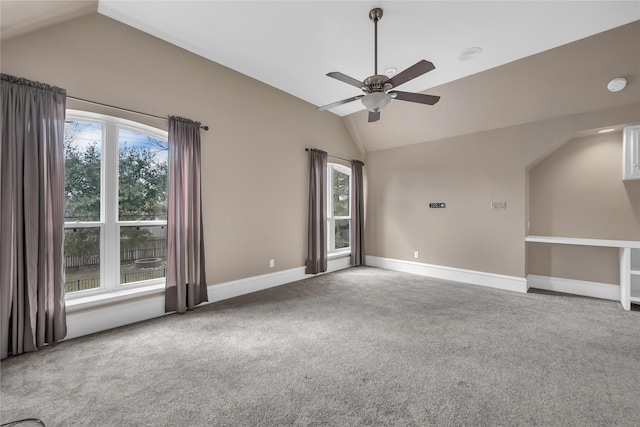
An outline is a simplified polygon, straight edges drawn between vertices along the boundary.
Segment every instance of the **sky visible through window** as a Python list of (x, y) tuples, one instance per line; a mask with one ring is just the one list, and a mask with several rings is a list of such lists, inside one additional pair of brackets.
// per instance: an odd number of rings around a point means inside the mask
[(73, 141), (73, 144), (81, 151), (92, 145), (97, 145), (98, 151), (102, 150), (101, 144), (102, 138), (102, 125), (97, 123), (93, 123), (74, 121), (67, 121), (65, 124), (65, 136), (69, 141)]
[(168, 161), (168, 145), (166, 141), (159, 140), (150, 136), (134, 131), (123, 128), (119, 130), (119, 143), (124, 144), (128, 147), (135, 149), (147, 149), (154, 154), (154, 160), (159, 163)]
[[(98, 123), (94, 123), (77, 121), (68, 121), (65, 125), (65, 134), (73, 140), (73, 145), (83, 152), (89, 146), (95, 145), (98, 152), (102, 153), (102, 125)], [(122, 127), (119, 131), (119, 143), (126, 143), (128, 147), (139, 149), (148, 149), (155, 154), (155, 161), (160, 162), (167, 161), (168, 155), (168, 146), (167, 142), (155, 138), (136, 131), (130, 130)]]

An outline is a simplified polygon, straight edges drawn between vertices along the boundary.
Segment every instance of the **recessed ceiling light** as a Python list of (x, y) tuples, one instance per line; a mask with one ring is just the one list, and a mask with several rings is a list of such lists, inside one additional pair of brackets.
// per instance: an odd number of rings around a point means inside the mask
[(626, 87), (627, 81), (625, 78), (615, 78), (608, 83), (607, 87), (609, 91), (613, 92), (617, 92), (622, 90)]
[(613, 128), (606, 128), (608, 129), (603, 129), (598, 131), (598, 133), (608, 133), (613, 132), (617, 129)]
[(391, 68), (387, 68), (384, 72), (385, 75), (390, 76), (394, 75), (397, 71), (397, 69), (393, 67), (389, 67)]
[(481, 54), (483, 52), (481, 48), (477, 47), (472, 47), (465, 49), (460, 52), (457, 58), (460, 61), (468, 61), (473, 59), (477, 56)]

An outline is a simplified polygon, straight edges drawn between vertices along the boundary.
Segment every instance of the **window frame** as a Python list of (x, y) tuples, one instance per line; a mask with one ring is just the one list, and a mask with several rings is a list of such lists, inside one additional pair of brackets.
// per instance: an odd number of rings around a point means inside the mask
[[(351, 238), (352, 216), (352, 171), (350, 167), (337, 163), (327, 163), (327, 252), (328, 256), (337, 256), (351, 253)], [(334, 193), (333, 182), (333, 177), (335, 170), (349, 176), (349, 216), (333, 216), (333, 198)], [(342, 248), (335, 248), (335, 220), (349, 220), (349, 246)]]
[(65, 221), (64, 226), (65, 230), (76, 228), (100, 228), (100, 287), (91, 289), (66, 292), (66, 298), (70, 300), (95, 296), (127, 290), (146, 287), (157, 287), (165, 284), (166, 278), (151, 279), (127, 283), (120, 283), (120, 233), (122, 227), (133, 226), (167, 226), (167, 220), (149, 220), (119, 221), (119, 129), (124, 129), (142, 134), (168, 142), (168, 132), (137, 122), (108, 115), (67, 108), (65, 121), (75, 121), (102, 124), (100, 211), (100, 221)]

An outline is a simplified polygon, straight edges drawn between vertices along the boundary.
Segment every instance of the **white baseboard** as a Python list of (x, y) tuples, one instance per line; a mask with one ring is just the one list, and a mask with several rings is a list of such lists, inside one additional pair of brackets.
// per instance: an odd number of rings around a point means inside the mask
[(528, 274), (527, 279), (528, 287), (539, 289), (559, 292), (609, 300), (620, 301), (620, 285), (569, 279), (555, 277), (543, 276)]
[[(247, 294), (307, 278), (315, 276), (310, 274), (305, 274), (305, 267), (299, 267), (297, 268), (266, 274), (208, 286), (209, 303), (223, 300)], [(328, 271), (324, 274), (346, 268), (350, 267), (350, 257), (333, 259), (328, 262)]]
[(483, 286), (525, 293), (527, 292), (527, 282), (525, 278), (497, 274), (442, 266), (373, 256), (366, 256), (366, 265), (397, 271), (405, 272), (419, 275)]
[(160, 295), (156, 294), (152, 296), (115, 304), (67, 314), (67, 334), (65, 339), (70, 339), (146, 320), (164, 315), (164, 292)]
[[(70, 339), (158, 317), (165, 315), (164, 308), (164, 291), (152, 295), (79, 311), (67, 313), (67, 335), (65, 339)], [(290, 269), (213, 285), (207, 287), (209, 303), (215, 302), (259, 291), (314, 276), (305, 273), (304, 267)], [(350, 267), (350, 257), (343, 257), (329, 260), (327, 273)]]

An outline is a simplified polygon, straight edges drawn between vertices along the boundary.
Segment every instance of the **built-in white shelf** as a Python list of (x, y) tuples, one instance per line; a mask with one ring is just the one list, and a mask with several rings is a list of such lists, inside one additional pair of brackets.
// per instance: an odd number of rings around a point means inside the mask
[(585, 238), (564, 237), (538, 236), (533, 235), (525, 237), (525, 241), (530, 242), (576, 245), (605, 247), (628, 248), (633, 248), (640, 249), (640, 241), (616, 240), (605, 239)]
[(620, 256), (620, 302), (625, 310), (630, 310), (630, 304), (635, 303), (640, 304), (640, 241), (615, 240), (603, 239), (563, 237), (543, 236), (528, 236), (524, 239), (527, 242), (589, 246), (608, 247), (618, 248)]

